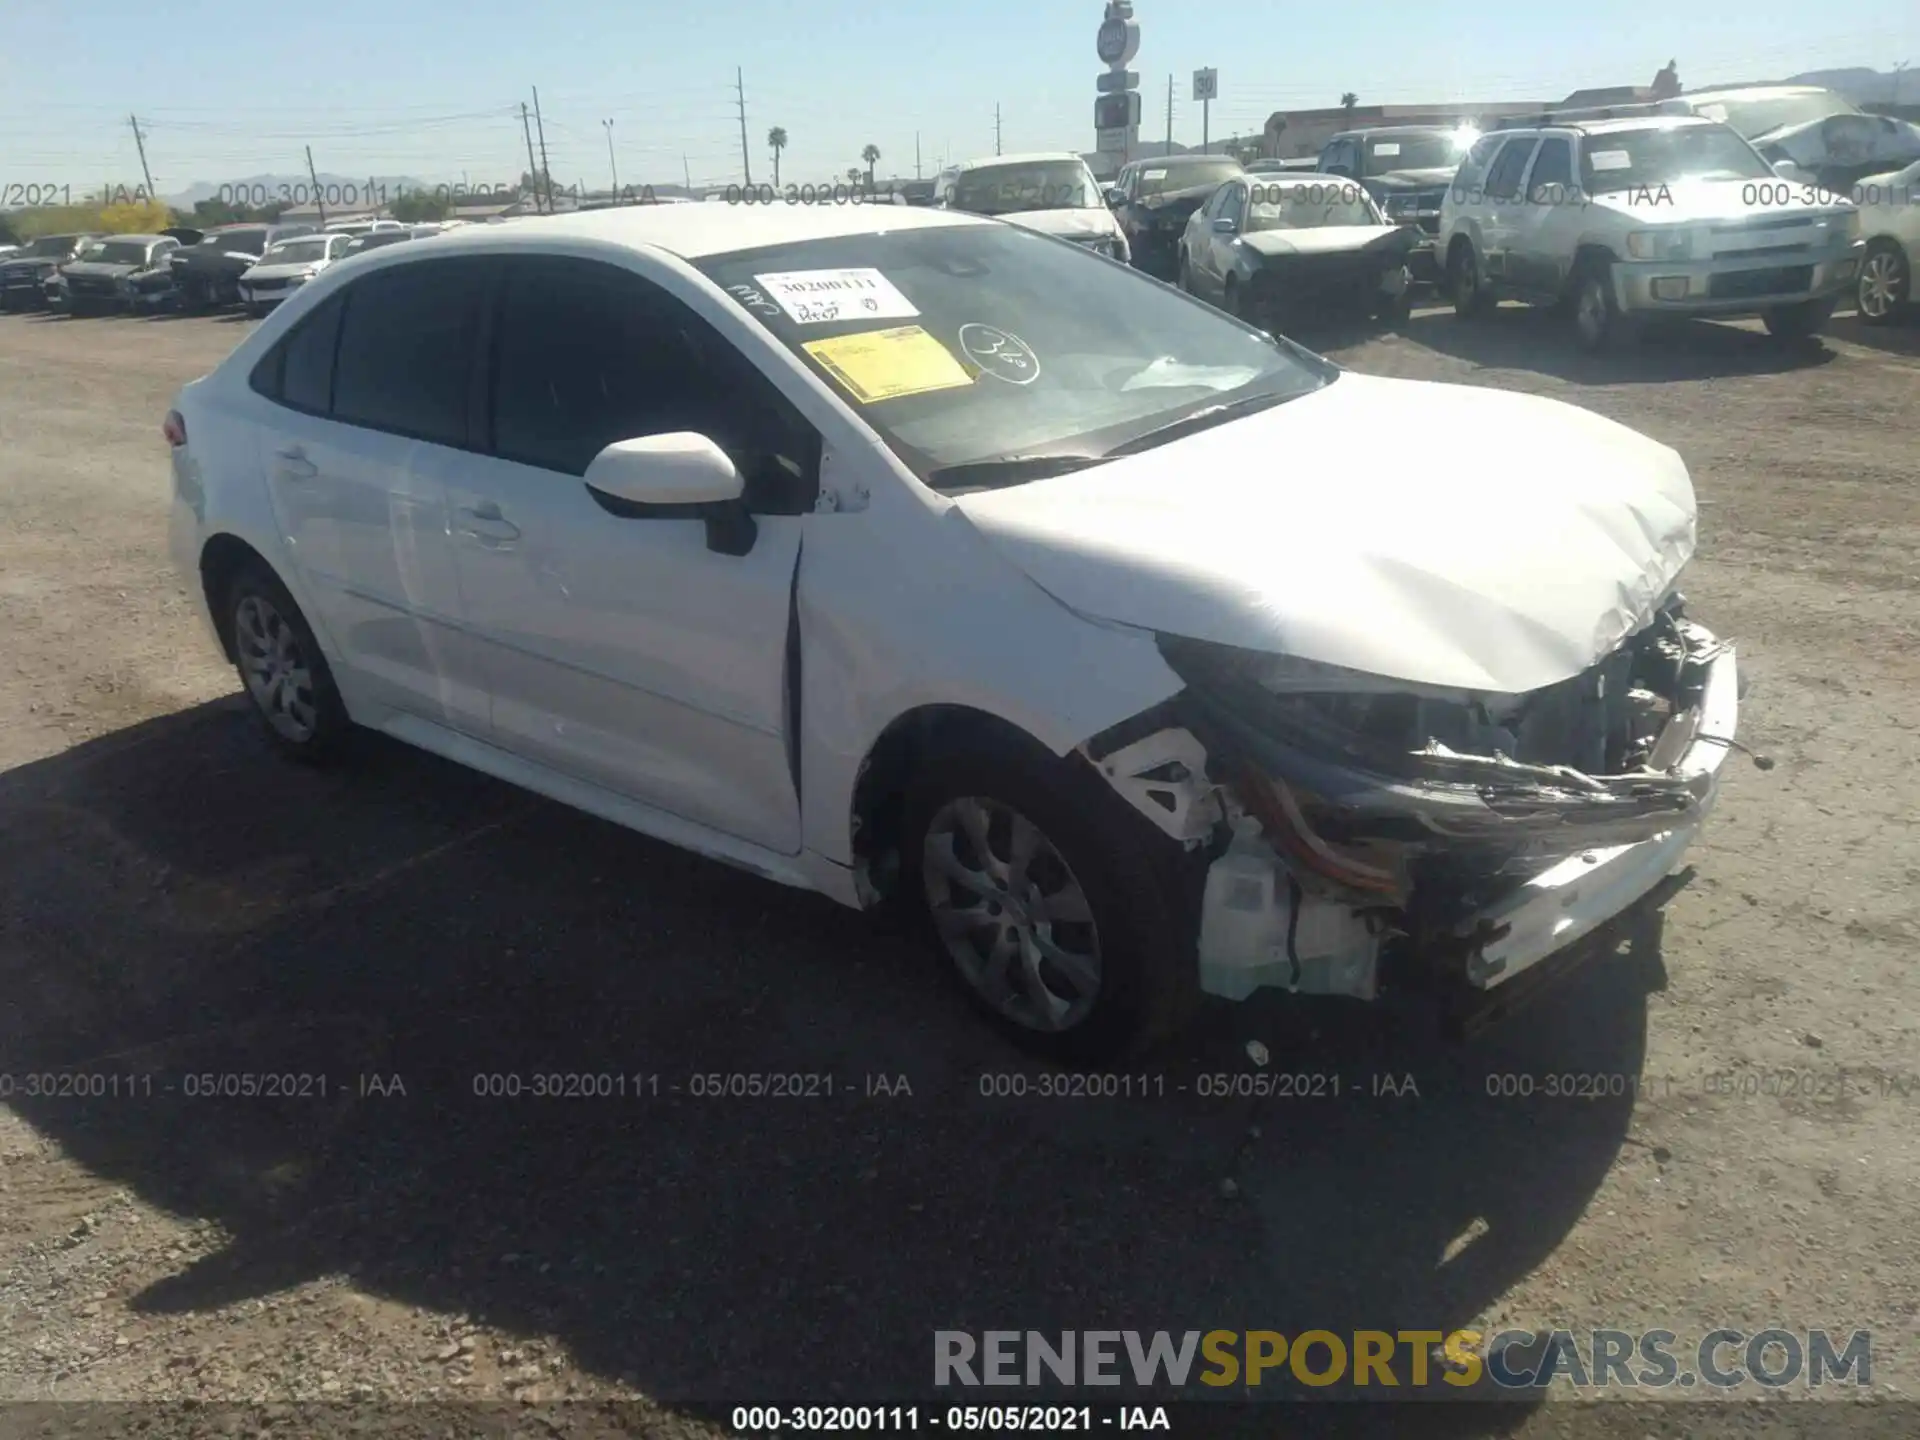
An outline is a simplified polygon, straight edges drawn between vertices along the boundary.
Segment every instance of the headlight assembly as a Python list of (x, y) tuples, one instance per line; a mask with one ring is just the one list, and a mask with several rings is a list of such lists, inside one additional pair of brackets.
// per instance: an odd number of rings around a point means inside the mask
[(1684, 260), (1691, 256), (1691, 237), (1686, 230), (1652, 230), (1631, 232), (1627, 237), (1627, 249), (1632, 258), (1642, 260)]

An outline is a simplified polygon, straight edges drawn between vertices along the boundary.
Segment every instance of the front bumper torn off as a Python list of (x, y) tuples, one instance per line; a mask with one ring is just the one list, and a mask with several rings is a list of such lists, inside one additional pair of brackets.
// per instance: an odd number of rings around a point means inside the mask
[(1173, 702), (1172, 724), (1097, 761), (1117, 790), (1175, 838), (1207, 855), (1197, 946), (1202, 990), (1234, 1000), (1266, 987), (1373, 1000), (1384, 983), (1419, 985), (1453, 1004), (1472, 1003), (1588, 937), (1659, 887), (1698, 833), (1717, 798), (1720, 773), (1737, 724), (1738, 686), (1734, 649), (1675, 612), (1662, 642), (1673, 659), (1671, 692), (1618, 773), (1589, 774), (1568, 765), (1458, 752), (1432, 739), (1396, 774), (1383, 774), (1273, 730), (1274, 711), (1176, 662), (1190, 688)]

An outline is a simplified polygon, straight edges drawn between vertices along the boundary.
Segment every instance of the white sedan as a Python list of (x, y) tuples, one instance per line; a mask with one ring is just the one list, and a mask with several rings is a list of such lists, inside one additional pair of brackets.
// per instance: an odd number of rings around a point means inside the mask
[(1899, 319), (1912, 303), (1913, 263), (1920, 254), (1920, 160), (1902, 170), (1865, 178), (1853, 188), (1852, 195), (1861, 209), (1862, 235), (1866, 244), (1856, 296), (1856, 306), (1863, 322), (1883, 325)]
[(328, 232), (283, 241), (271, 247), (239, 277), (238, 286), (241, 300), (248, 314), (259, 317), (320, 274), (346, 253), (355, 236), (345, 232)]
[[(1541, 397), (1357, 375), (1063, 240), (948, 209), (690, 206), (612, 208), (389, 247), (316, 277), (169, 412), (173, 553), (275, 744), (301, 760), (345, 755), (364, 726), (681, 846), (856, 907), (909, 906), (983, 1010), (1042, 1054), (1088, 1063), (1136, 1053), (1173, 1029), (1201, 993), (1238, 998), (1261, 986), (1371, 999), (1387, 984), (1422, 984), (1465, 1021), (1502, 1009), (1512, 979), (1563, 953), (1659, 886), (1712, 805), (1737, 711), (1733, 651), (1685, 616), (1674, 584), (1695, 547), (1695, 494), (1678, 453), (1598, 415)], [(1446, 447), (1409, 469), (1377, 435), (1498, 434), (1494, 448)]]

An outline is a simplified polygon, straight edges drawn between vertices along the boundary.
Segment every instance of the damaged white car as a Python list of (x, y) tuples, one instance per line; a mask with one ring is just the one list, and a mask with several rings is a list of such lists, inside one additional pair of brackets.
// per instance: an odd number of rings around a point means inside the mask
[[(1695, 497), (1676, 452), (1582, 409), (1519, 394), (1362, 377), (1057, 239), (951, 211), (680, 206), (593, 212), (382, 250), (303, 286), (169, 413), (175, 555), (275, 743), (301, 758), (339, 754), (355, 724), (386, 733), (652, 835), (856, 907), (908, 905), (972, 997), (1041, 1053), (1088, 1063), (1136, 1053), (1177, 1026), (1201, 993), (1241, 998), (1261, 986), (1366, 999), (1399, 982), (1470, 1001), (1496, 992), (1654, 891), (1703, 823), (1736, 722), (1733, 650), (1686, 618), (1674, 586), (1694, 547)], [(1377, 443), (1392, 432), (1462, 437), (1412, 468)]]

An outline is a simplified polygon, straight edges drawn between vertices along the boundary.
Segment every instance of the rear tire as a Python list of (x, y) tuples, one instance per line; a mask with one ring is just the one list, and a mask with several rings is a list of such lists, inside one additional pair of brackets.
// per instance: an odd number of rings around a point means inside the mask
[(1190, 295), (1194, 293), (1192, 282), (1190, 265), (1186, 256), (1183, 252), (1180, 258), (1175, 282), (1178, 289)]
[(1763, 321), (1770, 336), (1782, 341), (1802, 341), (1817, 335), (1831, 317), (1837, 307), (1837, 299), (1829, 298), (1776, 307), (1764, 312)]
[(236, 668), (252, 707), (270, 741), (284, 756), (309, 764), (327, 763), (340, 757), (353, 726), (315, 636), (283, 582), (261, 561), (245, 563), (226, 587), (220, 612), (225, 634), (231, 642)]
[(1413, 306), (1413, 299), (1410, 285), (1399, 294), (1382, 296), (1375, 309), (1376, 316), (1385, 326), (1396, 331), (1404, 328), (1409, 322)]
[(921, 920), (952, 979), (1011, 1041), (1036, 1055), (1067, 1064), (1102, 1064), (1138, 1057), (1180, 1029), (1199, 1000), (1195, 937), (1198, 921), (1182, 882), (1184, 852), (1125, 805), (1083, 761), (1056, 757), (1025, 738), (986, 733), (968, 736), (922, 765), (906, 798), (901, 885), (921, 906)]

